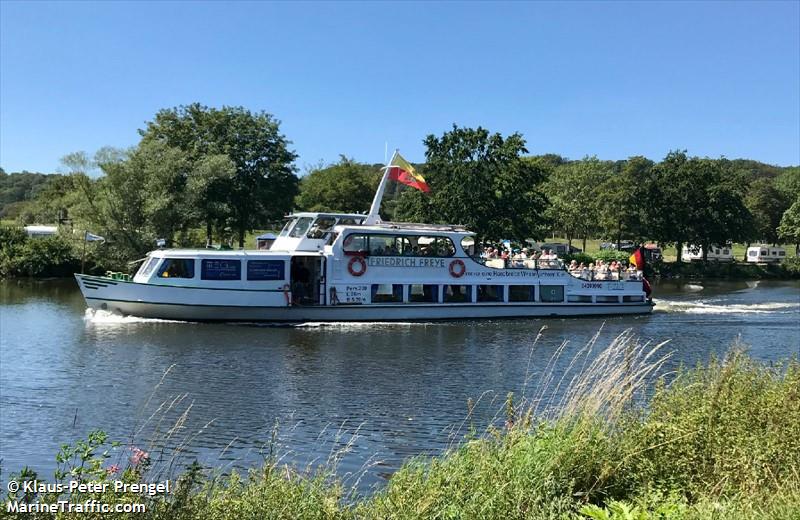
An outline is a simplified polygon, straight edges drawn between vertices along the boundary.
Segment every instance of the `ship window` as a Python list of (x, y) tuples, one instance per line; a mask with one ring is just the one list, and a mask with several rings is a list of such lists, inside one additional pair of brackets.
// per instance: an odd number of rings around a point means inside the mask
[(308, 232), (307, 237), (313, 239), (324, 239), (328, 232), (330, 232), (336, 223), (336, 218), (327, 216), (325, 217), (318, 217)]
[(350, 253), (366, 253), (368, 249), (368, 239), (367, 235), (351, 234), (344, 237), (343, 247), (344, 251)]
[(296, 221), (298, 219), (294, 218), (289, 220), (288, 220), (282, 229), (279, 235), (281, 237), (289, 236), (288, 235), (290, 230), (292, 226)]
[(403, 300), (403, 286), (400, 284), (374, 284), (371, 289), (372, 299), (372, 303), (401, 303)]
[(150, 257), (148, 261), (144, 263), (140, 269), (139, 274), (142, 276), (149, 276), (153, 271), (161, 259), (156, 257)]
[(604, 295), (599, 295), (597, 296), (596, 297), (596, 302), (599, 303), (618, 303), (620, 299), (616, 296)]
[(477, 292), (477, 302), (502, 302), (504, 297), (503, 286), (501, 285), (479, 285)]
[(363, 219), (347, 218), (343, 218), (339, 220), (338, 224), (341, 225), (361, 225)]
[(194, 259), (172, 258), (168, 258), (164, 260), (159, 271), (159, 277), (164, 278), (194, 278)]
[(439, 289), (437, 285), (428, 285), (414, 284), (409, 286), (408, 302), (423, 302), (438, 303), (439, 297), (438, 298)]
[(568, 295), (567, 300), (568, 302), (579, 303), (591, 303), (593, 298), (589, 295)]
[(444, 302), (449, 303), (471, 303), (471, 286), (465, 285), (444, 285)]
[(509, 302), (529, 302), (535, 300), (535, 286), (531, 285), (513, 285), (509, 287)]
[(564, 302), (564, 286), (560, 285), (540, 285), (540, 301), (545, 302)]
[(313, 220), (313, 217), (302, 217), (297, 220), (297, 222), (292, 229), (289, 234), (290, 237), (295, 238), (300, 238), (304, 236), (307, 232)]
[(406, 254), (410, 254), (411, 250), (411, 246), (408, 238), (402, 236), (392, 235), (369, 235), (369, 247), (370, 255), (381, 256), (400, 256)]
[(643, 302), (644, 300), (644, 296), (640, 295), (635, 295), (637, 296), (623, 296), (623, 302)]
[(241, 280), (241, 261), (228, 259), (203, 259), (201, 263), (201, 280)]
[(761, 250), (760, 253), (762, 255), (766, 255), (764, 256), (768, 255), (768, 254), (767, 250)]
[(438, 257), (452, 257), (455, 253), (455, 247), (451, 239), (447, 237), (427, 236), (419, 236), (417, 237), (409, 237), (414, 247), (415, 256)]
[(785, 256), (786, 254), (786, 252), (784, 251), (779, 251), (778, 254), (780, 256)]
[(247, 280), (285, 280), (285, 261), (281, 260), (249, 260), (247, 263)]
[(748, 256), (753, 257), (755, 257), (759, 254), (758, 253), (757, 251), (752, 251), (752, 250), (748, 252)]

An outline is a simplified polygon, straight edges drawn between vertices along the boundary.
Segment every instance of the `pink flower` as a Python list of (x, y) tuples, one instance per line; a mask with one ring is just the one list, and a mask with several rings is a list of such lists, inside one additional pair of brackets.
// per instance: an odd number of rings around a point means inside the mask
[(143, 450), (133, 446), (132, 450), (133, 454), (131, 458), (131, 463), (134, 465), (138, 465), (140, 462), (145, 461), (149, 458), (149, 454)]
[(115, 474), (119, 472), (120, 468), (118, 465), (114, 464), (113, 464), (108, 468), (107, 469), (107, 473), (110, 475)]

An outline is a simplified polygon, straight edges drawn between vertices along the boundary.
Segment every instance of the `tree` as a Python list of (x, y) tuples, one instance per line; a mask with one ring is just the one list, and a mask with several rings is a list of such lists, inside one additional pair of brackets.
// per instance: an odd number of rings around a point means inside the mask
[(764, 177), (753, 180), (750, 186), (745, 201), (746, 205), (752, 216), (754, 221), (752, 237), (757, 240), (762, 240), (772, 244), (777, 243), (779, 238), (777, 229), (781, 222), (781, 218), (789, 205), (783, 193), (777, 189), (773, 180), (769, 178)]
[(314, 169), (300, 181), (299, 193), (295, 200), (295, 204), (299, 210), (312, 211), (365, 212), (369, 210), (374, 195), (381, 176), (380, 167), (360, 164), (342, 155), (338, 163)]
[(226, 183), (232, 221), (239, 237), (239, 247), (243, 247), (245, 234), (257, 225), (278, 219), (292, 208), (292, 203), (297, 191), (298, 181), (293, 163), (297, 156), (287, 148), (291, 143), (280, 133), (278, 121), (271, 115), (263, 111), (254, 113), (242, 107), (211, 108), (195, 103), (190, 105), (159, 111), (145, 129), (140, 131), (144, 142), (160, 141), (171, 147), (176, 147), (187, 153), (190, 161), (197, 164), (205, 156), (223, 154), (228, 156), (235, 166), (236, 174)]
[(746, 239), (753, 221), (743, 202), (740, 177), (732, 162), (723, 159), (717, 160), (696, 157), (688, 158), (685, 151), (675, 151), (668, 154), (663, 161), (653, 167), (653, 175), (643, 190), (650, 205), (647, 212), (647, 220), (650, 232), (659, 242), (676, 244), (677, 258), (680, 263), (682, 245), (688, 243), (703, 247), (705, 261), (710, 245), (723, 246), (729, 242)]
[(480, 238), (496, 239), (507, 238), (519, 240), (540, 236), (544, 219), (542, 213), (547, 201), (538, 188), (544, 178), (544, 168), (521, 157), (527, 152), (522, 135), (515, 133), (505, 138), (498, 133), (491, 134), (485, 128), (461, 128), (453, 124), (453, 129), (439, 137), (430, 135), (423, 141), (427, 148), (424, 175), (430, 187), (430, 193), (423, 193), (413, 190), (404, 191), (397, 206), (398, 218), (424, 222), (462, 224), (475, 231)]
[(778, 229), (778, 233), (781, 238), (795, 244), (796, 253), (800, 254), (800, 194), (792, 205), (784, 212)]
[(563, 164), (557, 167), (543, 186), (549, 202), (546, 213), (556, 230), (562, 231), (571, 245), (573, 238), (580, 237), (584, 239), (584, 250), (586, 237), (594, 235), (600, 230), (598, 215), (601, 210), (600, 188), (611, 176), (610, 167), (595, 157), (587, 157), (580, 161), (575, 161)]
[(644, 225), (646, 208), (645, 187), (651, 176), (653, 162), (644, 157), (636, 156), (617, 164), (618, 170), (608, 176), (604, 184), (599, 187), (598, 192), (600, 200), (597, 205), (599, 209), (599, 221), (604, 235), (615, 238), (618, 246), (623, 238), (640, 241), (647, 237), (648, 233)]
[(236, 167), (227, 155), (213, 155), (202, 158), (189, 173), (186, 186), (189, 205), (196, 219), (206, 224), (206, 247), (210, 247), (212, 243), (212, 231), (214, 223), (222, 222), (230, 212), (230, 206), (227, 200), (227, 188), (236, 174)]

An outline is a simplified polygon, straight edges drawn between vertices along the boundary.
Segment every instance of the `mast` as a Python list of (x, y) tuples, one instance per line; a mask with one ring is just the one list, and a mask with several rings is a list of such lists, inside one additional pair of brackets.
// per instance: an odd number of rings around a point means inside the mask
[(369, 213), (364, 223), (367, 225), (377, 224), (381, 221), (379, 213), (380, 207), (384, 193), (390, 170), (390, 166), (395, 156), (399, 151), (396, 149), (388, 162), (382, 169), (384, 172), (371, 205)]

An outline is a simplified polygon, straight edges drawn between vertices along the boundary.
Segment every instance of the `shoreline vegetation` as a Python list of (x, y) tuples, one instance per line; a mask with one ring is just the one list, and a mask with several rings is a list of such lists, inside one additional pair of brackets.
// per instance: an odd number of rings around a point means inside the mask
[[(0, 279), (27, 278), (71, 278), (74, 273), (83, 271), (88, 274), (102, 275), (107, 271), (119, 271), (133, 274), (139, 265), (114, 257), (112, 252), (102, 244), (87, 243), (85, 248), (81, 240), (65, 233), (47, 237), (28, 237), (21, 226), (0, 225)], [(698, 280), (709, 279), (731, 280), (800, 279), (800, 257), (793, 256), (791, 250), (789, 256), (779, 264), (756, 264), (739, 261), (724, 263), (712, 262), (689, 262), (661, 261), (647, 265), (646, 273), (649, 278)], [(591, 250), (587, 253), (563, 256), (567, 263), (574, 258), (580, 262), (590, 263), (599, 258), (608, 261), (615, 259), (627, 261), (628, 253), (609, 251)], [(201, 243), (192, 246), (202, 248)]]
[[(51, 503), (61, 498), (76, 502), (94, 499), (106, 503), (146, 503), (148, 512), (128, 516), (124, 514), (40, 515), (36, 518), (256, 519), (267, 518), (324, 518), (328, 519), (507, 518), (620, 520), (736, 518), (793, 519), (800, 517), (800, 363), (796, 358), (780, 364), (764, 364), (751, 359), (742, 345), (735, 343), (723, 358), (711, 358), (707, 364), (665, 373), (669, 359), (666, 344), (640, 344), (628, 330), (602, 350), (592, 340), (569, 361), (565, 374), (555, 374), (553, 368), (564, 346), (556, 350), (534, 387), (525, 389), (520, 397), (509, 394), (502, 410), (486, 429), (476, 430), (469, 401), (462, 442), (439, 456), (414, 458), (406, 462), (383, 487), (365, 494), (336, 476), (336, 457), (320, 465), (297, 468), (284, 464), (272, 449), (263, 466), (244, 473), (223, 474), (195, 463), (173, 477), (171, 494), (150, 496), (129, 492), (44, 493), (10, 494), (5, 498), (22, 504)], [(152, 483), (165, 478), (164, 469), (142, 449), (113, 444), (100, 432), (91, 433), (88, 440), (61, 448), (56, 481)], [(32, 479), (38, 476), (25, 469), (11, 478)], [(5, 514), (7, 518), (30, 518), (25, 512)]]

